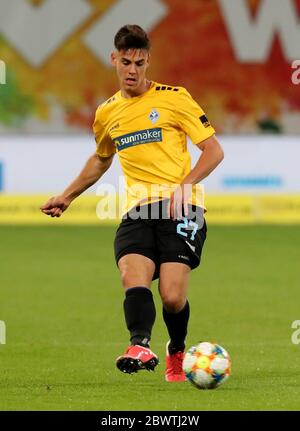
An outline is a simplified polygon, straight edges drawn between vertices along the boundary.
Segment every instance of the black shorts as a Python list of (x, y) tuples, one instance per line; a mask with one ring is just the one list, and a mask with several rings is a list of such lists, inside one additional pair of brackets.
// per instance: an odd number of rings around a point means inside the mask
[[(160, 264), (167, 262), (177, 262), (187, 264), (193, 269), (197, 267), (200, 263), (202, 250), (206, 237), (207, 228), (203, 213), (203, 209), (195, 206), (189, 206), (189, 213), (188, 217), (184, 217), (180, 220), (173, 220), (166, 217), (161, 202), (137, 207), (135, 209), (143, 209), (143, 215), (137, 218), (137, 211), (133, 215), (132, 210), (124, 216), (117, 230), (114, 245), (116, 263), (118, 264), (119, 259), (125, 255), (133, 253), (140, 254), (149, 258), (154, 262), (156, 267), (153, 280), (157, 279), (159, 275)], [(158, 217), (156, 210), (160, 211)]]

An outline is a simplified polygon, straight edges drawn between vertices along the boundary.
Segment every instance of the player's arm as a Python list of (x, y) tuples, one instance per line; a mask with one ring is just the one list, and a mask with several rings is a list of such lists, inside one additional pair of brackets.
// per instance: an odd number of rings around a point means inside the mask
[(69, 186), (65, 190), (61, 195), (51, 198), (41, 207), (41, 211), (45, 214), (49, 215), (52, 217), (60, 217), (63, 212), (68, 208), (72, 201), (100, 179), (104, 173), (108, 170), (111, 165), (114, 155), (107, 157), (101, 157), (95, 153), (87, 161), (81, 172)]
[(182, 204), (184, 207), (184, 212), (187, 216), (188, 206), (188, 201), (192, 190), (192, 186), (207, 177), (218, 165), (222, 160), (224, 156), (223, 151), (215, 136), (215, 131), (203, 110), (193, 98), (187, 90), (181, 87), (178, 92), (174, 93), (174, 97), (176, 97), (176, 104), (174, 110), (174, 117), (178, 125), (190, 138), (193, 144), (197, 145), (202, 152), (196, 164), (189, 174), (183, 179), (182, 183), (175, 191), (170, 200), (170, 215), (173, 219), (182, 217)]
[(194, 167), (187, 176), (183, 180), (182, 184), (197, 184), (205, 178), (220, 164), (224, 157), (224, 152), (220, 144), (214, 135), (197, 144), (198, 148), (203, 151)]
[(220, 163), (224, 157), (224, 153), (222, 148), (214, 134), (200, 143), (196, 144), (202, 152), (197, 162), (194, 167), (186, 177), (185, 177), (180, 186), (174, 193), (171, 198), (170, 205), (170, 216), (174, 219), (178, 217), (181, 218), (182, 212), (182, 205), (184, 209), (184, 215), (188, 215), (188, 202), (191, 192), (191, 187), (187, 185), (193, 185), (198, 183), (208, 176)]

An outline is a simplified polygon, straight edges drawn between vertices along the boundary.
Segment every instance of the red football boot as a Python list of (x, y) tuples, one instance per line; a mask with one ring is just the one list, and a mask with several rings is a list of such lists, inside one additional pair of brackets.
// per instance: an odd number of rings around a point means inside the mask
[(144, 369), (153, 371), (156, 366), (159, 362), (157, 355), (153, 353), (150, 349), (139, 345), (130, 345), (124, 354), (116, 359), (116, 365), (122, 372), (131, 374), (139, 371)]
[(168, 382), (179, 382), (186, 381), (187, 379), (184, 372), (182, 368), (182, 365), (184, 357), (184, 352), (180, 351), (170, 355), (168, 347), (170, 342), (168, 342), (166, 346), (166, 365), (165, 380)]

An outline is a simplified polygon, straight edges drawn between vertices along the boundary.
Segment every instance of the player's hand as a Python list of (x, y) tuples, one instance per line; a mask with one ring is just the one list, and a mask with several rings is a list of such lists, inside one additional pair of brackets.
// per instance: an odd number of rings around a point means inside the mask
[[(184, 184), (177, 187), (174, 192), (171, 196), (169, 204), (168, 213), (170, 218), (174, 220), (180, 220), (184, 216), (188, 217), (188, 204), (192, 191), (192, 184)], [(183, 208), (183, 214), (181, 213)]]
[(58, 197), (53, 197), (51, 198), (43, 205), (40, 208), (43, 213), (52, 217), (60, 217), (65, 210), (67, 209), (71, 202), (71, 200), (65, 197), (61, 196), (56, 196)]

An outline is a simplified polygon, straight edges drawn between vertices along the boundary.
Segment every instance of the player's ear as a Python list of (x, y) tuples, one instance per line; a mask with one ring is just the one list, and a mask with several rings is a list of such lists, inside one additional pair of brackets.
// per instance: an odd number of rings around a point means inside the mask
[(112, 66), (116, 66), (116, 60), (117, 58), (116, 53), (115, 51), (111, 53), (111, 62)]

